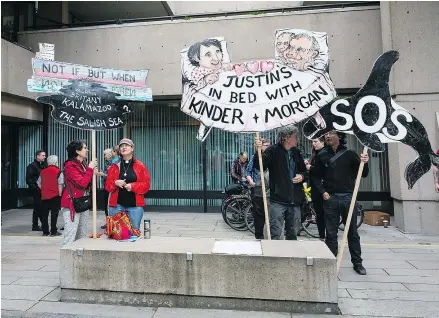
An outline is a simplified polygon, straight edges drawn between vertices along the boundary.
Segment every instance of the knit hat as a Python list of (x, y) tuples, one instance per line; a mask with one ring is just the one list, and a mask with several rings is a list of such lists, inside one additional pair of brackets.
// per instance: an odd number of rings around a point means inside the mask
[(132, 140), (127, 138), (122, 138), (124, 139), (120, 140), (119, 145), (118, 144), (119, 148), (120, 148), (122, 144), (127, 144), (133, 147), (134, 147), (134, 144)]

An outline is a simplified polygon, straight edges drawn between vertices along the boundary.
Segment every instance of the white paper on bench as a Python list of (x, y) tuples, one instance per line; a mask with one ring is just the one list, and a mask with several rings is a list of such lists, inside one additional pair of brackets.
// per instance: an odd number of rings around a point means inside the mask
[(221, 254), (244, 255), (262, 255), (261, 241), (252, 242), (236, 241), (216, 241), (213, 248), (212, 253)]

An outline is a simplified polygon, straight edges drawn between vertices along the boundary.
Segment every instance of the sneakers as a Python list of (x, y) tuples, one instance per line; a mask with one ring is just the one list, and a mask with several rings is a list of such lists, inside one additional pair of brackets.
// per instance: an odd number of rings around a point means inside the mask
[(57, 232), (53, 234), (50, 234), (51, 237), (62, 236), (63, 234), (59, 232)]
[(49, 233), (43, 233), (42, 236), (49, 236), (51, 234)]
[(358, 265), (354, 265), (353, 268), (357, 273), (357, 274), (362, 275), (366, 275), (366, 270), (363, 266), (362, 264), (356, 264)]

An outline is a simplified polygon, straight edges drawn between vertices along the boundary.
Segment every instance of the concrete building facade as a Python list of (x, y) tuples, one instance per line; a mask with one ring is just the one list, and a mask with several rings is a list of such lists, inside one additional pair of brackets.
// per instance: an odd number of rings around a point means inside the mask
[[(11, 116), (11, 108), (25, 101), (28, 108), (27, 116), (41, 121), (42, 116), (34, 102), (35, 94), (27, 92), (26, 81), (32, 74), (30, 61), (40, 42), (55, 44), (55, 60), (105, 68), (132, 69), (149, 68), (148, 86), (152, 88), (155, 101), (166, 101), (171, 110), (159, 118), (174, 118), (169, 122), (183, 123), (189, 130), (168, 130), (185, 138), (168, 143), (186, 142), (192, 153), (198, 153), (203, 146), (194, 141), (197, 123), (177, 112), (181, 95), (180, 50), (198, 40), (214, 36), (222, 36), (228, 41), (228, 49), (234, 61), (257, 60), (272, 58), (274, 54), (274, 33), (277, 28), (297, 28), (328, 33), (330, 52), (330, 74), (339, 94), (353, 94), (365, 83), (376, 57), (385, 51), (396, 50), (400, 52), (400, 59), (394, 66), (391, 81), (391, 92), (395, 101), (415, 115), (425, 125), (434, 151), (439, 147), (439, 129), (436, 115), (439, 111), (439, 62), (436, 57), (439, 47), (439, 4), (432, 2), (415, 3), (411, 2), (388, 2), (322, 6), (313, 8), (302, 2), (175, 2), (169, 1), (159, 8), (157, 3), (152, 4), (157, 12), (171, 17), (119, 24), (109, 24), (59, 28), (18, 32), (17, 43), (31, 51), (2, 40), (2, 102), (9, 106), (1, 116)], [(388, 178), (388, 189), (381, 183), (372, 181), (364, 190), (373, 193), (372, 197), (379, 197), (381, 192), (388, 192), (394, 207), (396, 225), (404, 232), (431, 234), (439, 234), (439, 194), (434, 191), (432, 171), (425, 174), (412, 190), (408, 190), (404, 175), (405, 166), (417, 156), (412, 149), (402, 144), (390, 144), (387, 153), (378, 159), (374, 170), (378, 178)], [(216, 205), (220, 196), (212, 193), (220, 190), (223, 184), (203, 175), (199, 169), (195, 168), (192, 173), (198, 175), (192, 182), (194, 186), (190, 189), (181, 183), (190, 176), (183, 177), (172, 186), (164, 185), (171, 191), (186, 191), (187, 195), (180, 198), (180, 205), (198, 205), (203, 199), (205, 205)], [(164, 138), (162, 133), (140, 130), (138, 121), (147, 122), (146, 117), (155, 118), (153, 112), (163, 112), (161, 106), (151, 106), (148, 111), (142, 108), (140, 112), (151, 112), (142, 119), (132, 118), (135, 123), (121, 132), (102, 136), (102, 145), (128, 134), (136, 136), (138, 142), (150, 142), (140, 137), (146, 135)], [(202, 152), (200, 157), (195, 157), (193, 166), (207, 166)], [(157, 156), (152, 159), (155, 165), (162, 155), (169, 158), (159, 147)], [(229, 140), (217, 131), (217, 140)], [(172, 167), (180, 167), (177, 174), (184, 168), (181, 162)], [(56, 130), (60, 126), (47, 127), (49, 136), (51, 129)], [(179, 154), (176, 160), (184, 161), (184, 156)], [(383, 199), (370, 198), (364, 201), (378, 201)], [(63, 11), (69, 10), (68, 6), (62, 5)], [(212, 157), (216, 148), (212, 145)], [(198, 194), (187, 193), (199, 190)], [(68, 20), (64, 11), (64, 22)], [(166, 195), (160, 199), (170, 199)], [(159, 169), (165, 169), (162, 164)]]

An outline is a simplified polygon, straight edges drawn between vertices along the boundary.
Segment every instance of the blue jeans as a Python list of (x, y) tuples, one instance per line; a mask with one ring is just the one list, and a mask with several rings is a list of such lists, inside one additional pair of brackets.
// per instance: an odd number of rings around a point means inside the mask
[(124, 207), (118, 204), (115, 208), (110, 206), (108, 208), (108, 214), (109, 216), (113, 216), (120, 212), (126, 211), (131, 221), (132, 225), (134, 229), (140, 229), (140, 225), (143, 215), (143, 207)]

